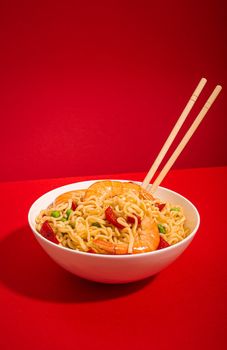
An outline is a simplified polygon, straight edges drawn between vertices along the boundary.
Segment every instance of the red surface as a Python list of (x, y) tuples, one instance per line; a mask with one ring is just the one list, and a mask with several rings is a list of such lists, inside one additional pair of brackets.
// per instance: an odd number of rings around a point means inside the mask
[(225, 95), (226, 81), (226, 1), (195, 1), (183, 2), (179, 0), (167, 1), (49, 1), (2, 1), (0, 5), (1, 54), (0, 59), (0, 100), (1, 136), (0, 140), (1, 158), (0, 181), (102, 174), (112, 172), (147, 171), (202, 75), (207, 77), (209, 82), (195, 110), (199, 110), (206, 98), (217, 83), (224, 85), (223, 91), (184, 153), (176, 163), (176, 167), (193, 167), (227, 165), (225, 146), (226, 132), (226, 100)]
[[(227, 287), (226, 280), (227, 260), (226, 247), (227, 243), (226, 228), (226, 189), (227, 167), (223, 168), (176, 170), (171, 172), (165, 181), (164, 185), (183, 194), (196, 205), (201, 215), (201, 226), (197, 235), (191, 245), (178, 260), (161, 273), (142, 282), (118, 286), (98, 284), (79, 279), (60, 268), (44, 253), (27, 226), (27, 215), (29, 207), (36, 198), (52, 188), (78, 180), (84, 180), (89, 178), (73, 178), (41, 180), (22, 182), (0, 183), (1, 199), (0, 203), (2, 216), (0, 235), (0, 292), (1, 328), (0, 349), (103, 349), (180, 349), (226, 349), (226, 297)], [(109, 177), (143, 180), (144, 174), (135, 174), (108, 175)]]

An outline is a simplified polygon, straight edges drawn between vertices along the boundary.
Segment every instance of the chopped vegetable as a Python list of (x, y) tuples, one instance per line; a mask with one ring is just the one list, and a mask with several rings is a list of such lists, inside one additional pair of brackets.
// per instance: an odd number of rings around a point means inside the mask
[(162, 211), (162, 210), (165, 206), (167, 204), (163, 203), (155, 203), (155, 206), (160, 210), (158, 211)]
[(159, 245), (157, 249), (162, 249), (170, 246), (168, 242), (161, 237), (160, 236), (160, 240)]
[(52, 211), (51, 216), (55, 218), (58, 218), (60, 216), (60, 212), (58, 211)]
[(96, 227), (101, 228), (101, 226), (98, 222), (94, 222), (94, 224), (93, 222), (91, 226), (95, 226)]
[(105, 211), (105, 213), (107, 221), (108, 221), (116, 227), (123, 230), (124, 226), (120, 224), (117, 220), (117, 216), (116, 215), (111, 207), (108, 207)]
[(67, 218), (69, 218), (70, 214), (74, 211), (72, 209), (68, 209), (66, 212)]
[(77, 206), (77, 205), (73, 200), (71, 208), (74, 212), (76, 210)]
[(175, 211), (179, 212), (180, 210), (180, 208), (176, 207), (174, 207), (169, 210), (171, 211)]
[(47, 239), (53, 242), (53, 243), (57, 243), (57, 244), (59, 243), (55, 236), (54, 232), (49, 223), (47, 222), (49, 221), (45, 221), (42, 225), (40, 231), (41, 235)]
[[(133, 223), (131, 224), (135, 223), (135, 221), (134, 217), (132, 217), (128, 216), (126, 221), (129, 223)], [(141, 217), (137, 215), (133, 214), (137, 217), (138, 223), (138, 225), (141, 225)]]
[(91, 248), (86, 252), (91, 253), (96, 253), (96, 251)]
[(165, 234), (166, 232), (166, 230), (164, 226), (160, 224), (158, 224), (158, 226), (159, 232)]
[(64, 217), (62, 217), (61, 220), (62, 221), (64, 222), (68, 220)]

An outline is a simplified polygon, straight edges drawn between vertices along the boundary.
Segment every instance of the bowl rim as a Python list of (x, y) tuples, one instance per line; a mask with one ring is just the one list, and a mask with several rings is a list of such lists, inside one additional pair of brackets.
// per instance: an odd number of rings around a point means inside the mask
[[(117, 179), (92, 179), (90, 180), (80, 181), (72, 183), (57, 187), (51, 190), (46, 192), (35, 200), (30, 207), (28, 213), (28, 222), (31, 229), (35, 236), (45, 243), (51, 246), (55, 249), (59, 249), (72, 254), (78, 254), (84, 256), (88, 256), (92, 258), (111, 259), (138, 259), (142, 257), (148, 257), (152, 255), (154, 256), (158, 254), (161, 255), (168, 251), (169, 252), (181, 246), (183, 246), (189, 241), (193, 239), (200, 225), (200, 216), (198, 211), (194, 204), (188, 199), (179, 193), (177, 192), (162, 186), (158, 186), (158, 190), (159, 189), (163, 190), (180, 197), (190, 205), (193, 209), (196, 215), (197, 222), (194, 228), (190, 234), (186, 238), (179, 242), (171, 246), (161, 249), (149, 252), (142, 253), (136, 254), (122, 254), (122, 255), (93, 253), (70, 249), (66, 247), (56, 244), (42, 236), (35, 228), (32, 222), (31, 213), (37, 202), (42, 198), (48, 195), (57, 190), (64, 189), (65, 187), (69, 187), (78, 184), (86, 182), (88, 183), (93, 182), (104, 181), (106, 180), (113, 181), (130, 182), (133, 180)], [(135, 183), (140, 184), (143, 182), (137, 181), (133, 181)]]

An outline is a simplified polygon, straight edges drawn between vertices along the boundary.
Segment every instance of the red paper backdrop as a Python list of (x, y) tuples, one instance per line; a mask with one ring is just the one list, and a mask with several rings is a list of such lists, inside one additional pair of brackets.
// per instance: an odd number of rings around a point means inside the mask
[(182, 167), (214, 166), (227, 164), (225, 145), (226, 133), (226, 52), (225, 1), (160, 1), (9, 1), (1, 1), (0, 16), (1, 44), (0, 67), (1, 164), (0, 181), (9, 180), (86, 175), (117, 172), (146, 171), (152, 162), (201, 77), (205, 76), (209, 80), (204, 93), (199, 100), (191, 119), (217, 83), (222, 84), (224, 90), (175, 166)]

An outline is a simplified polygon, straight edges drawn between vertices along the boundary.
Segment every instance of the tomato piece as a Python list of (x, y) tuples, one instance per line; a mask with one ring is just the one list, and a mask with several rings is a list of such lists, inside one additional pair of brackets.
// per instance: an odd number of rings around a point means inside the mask
[(108, 207), (105, 211), (105, 213), (107, 221), (108, 221), (116, 227), (123, 230), (124, 226), (120, 224), (117, 220), (117, 215), (116, 215), (111, 207)]
[(89, 253), (96, 254), (96, 251), (91, 248), (87, 251)]
[(54, 243), (59, 243), (55, 236), (53, 229), (52, 229), (47, 220), (42, 224), (42, 226), (40, 230), (41, 235), (47, 239)]
[(71, 208), (74, 212), (75, 211), (78, 205), (73, 201), (72, 204)]
[(162, 210), (165, 206), (167, 204), (163, 203), (156, 203), (155, 206), (158, 207), (159, 211), (163, 211)]
[(168, 242), (166, 241), (160, 236), (160, 240), (159, 245), (157, 249), (162, 249), (170, 246)]
[[(129, 217), (128, 215), (127, 220), (128, 223), (133, 223), (131, 224), (135, 223), (135, 219), (133, 217)], [(138, 223), (138, 225), (141, 225), (141, 217), (137, 215), (133, 214), (137, 217)]]

